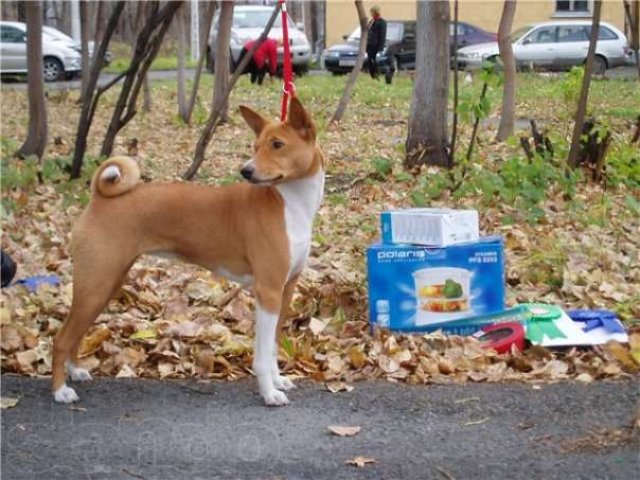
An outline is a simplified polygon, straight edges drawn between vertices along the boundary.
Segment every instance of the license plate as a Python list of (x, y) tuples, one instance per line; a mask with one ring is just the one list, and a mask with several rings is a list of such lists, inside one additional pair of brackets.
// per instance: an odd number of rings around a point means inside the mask
[(356, 64), (356, 60), (354, 59), (348, 59), (344, 60), (339, 60), (339, 66), (345, 66), (345, 67), (349, 66), (354, 67)]

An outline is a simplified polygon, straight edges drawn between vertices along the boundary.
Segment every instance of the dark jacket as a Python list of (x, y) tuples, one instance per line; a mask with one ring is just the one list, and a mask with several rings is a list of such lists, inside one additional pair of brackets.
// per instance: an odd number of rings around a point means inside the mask
[(374, 19), (370, 25), (368, 34), (367, 43), (367, 50), (372, 50), (379, 51), (383, 50), (386, 41), (387, 23), (383, 18), (378, 17), (377, 19)]

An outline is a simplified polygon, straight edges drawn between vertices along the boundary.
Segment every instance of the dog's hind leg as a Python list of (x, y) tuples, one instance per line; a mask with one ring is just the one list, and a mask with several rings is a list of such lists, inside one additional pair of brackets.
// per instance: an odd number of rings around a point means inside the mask
[(73, 380), (87, 380), (91, 378), (87, 371), (76, 366), (77, 352), (82, 338), (107, 304), (116, 285), (123, 278), (124, 268), (119, 268), (109, 259), (99, 260), (91, 256), (91, 265), (78, 266), (74, 265), (74, 287), (72, 305), (66, 321), (54, 340), (53, 351), (52, 386), (55, 400), (62, 403), (69, 403), (79, 400), (76, 392), (65, 384), (65, 365), (69, 370), (70, 375)]
[[(72, 381), (87, 381), (92, 379), (92, 378), (88, 370), (78, 367), (78, 353), (81, 342), (86, 331), (81, 335), (74, 336), (74, 343), (70, 351), (66, 364), (67, 370)], [(127, 266), (124, 272), (115, 283), (107, 300), (107, 302), (112, 299), (116, 298), (124, 282), (127, 273), (135, 262), (135, 259)], [(88, 324), (87, 329), (91, 326), (92, 322)]]
[(278, 321), (277, 332), (277, 340), (273, 356), (271, 371), (274, 385), (276, 389), (286, 391), (296, 387), (291, 380), (286, 376), (281, 374), (278, 364), (278, 351), (283, 324), (290, 310), (290, 305), (297, 282), (299, 278), (299, 274), (297, 274), (288, 280), (283, 292), (281, 309)]

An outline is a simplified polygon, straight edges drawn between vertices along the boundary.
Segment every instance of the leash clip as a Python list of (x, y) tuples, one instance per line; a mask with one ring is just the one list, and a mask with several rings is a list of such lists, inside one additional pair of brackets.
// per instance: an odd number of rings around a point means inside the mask
[[(283, 86), (282, 89), (284, 94), (286, 95), (295, 96), (296, 89), (294, 83), (291, 81), (287, 82), (283, 82)], [(287, 90), (287, 85), (289, 88), (289, 90)]]

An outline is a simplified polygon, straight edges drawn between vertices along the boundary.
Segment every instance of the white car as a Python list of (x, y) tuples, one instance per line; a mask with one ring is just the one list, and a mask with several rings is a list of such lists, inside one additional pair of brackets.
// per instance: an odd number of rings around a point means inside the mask
[[(591, 20), (573, 20), (538, 23), (521, 28), (512, 34), (512, 43), (516, 65), (519, 69), (536, 67), (551, 70), (566, 70), (585, 63), (589, 43)], [(604, 73), (606, 69), (628, 64), (632, 53), (624, 34), (611, 24), (601, 22), (596, 47), (594, 69), (595, 73)], [(458, 64), (461, 69), (479, 69), (485, 61), (499, 61), (499, 50), (497, 41), (463, 48), (458, 51)]]
[[(52, 27), (47, 26), (43, 26), (43, 36), (47, 36), (52, 41), (67, 45), (79, 53), (82, 53), (82, 48), (81, 43), (75, 40), (71, 37), (60, 31)], [(89, 58), (92, 58), (95, 45), (95, 41), (88, 41), (88, 52)], [(107, 51), (104, 56), (104, 66), (108, 65), (111, 62), (112, 56), (111, 52)]]
[[(27, 47), (26, 43), (27, 33), (26, 23), (1, 21), (0, 26), (0, 74), (27, 74)], [(44, 62), (44, 80), (48, 82), (56, 81), (81, 71), (81, 55), (79, 51), (68, 43), (54, 40), (43, 28), (42, 43)]]
[[(233, 69), (238, 62), (243, 47), (249, 40), (255, 40), (260, 36), (273, 12), (274, 7), (268, 6), (239, 5), (234, 7), (230, 46), (231, 54), (231, 68)], [(311, 49), (306, 36), (288, 16), (288, 31), (292, 63), (295, 73), (304, 73), (308, 70), (308, 66), (311, 58)], [(215, 61), (216, 38), (219, 22), (219, 14), (216, 14), (209, 37), (208, 56), (208, 67), (212, 72)], [(279, 12), (268, 37), (276, 40), (283, 38), (281, 14)], [(278, 67), (283, 66), (283, 47), (278, 47)]]

